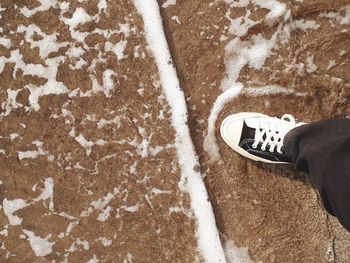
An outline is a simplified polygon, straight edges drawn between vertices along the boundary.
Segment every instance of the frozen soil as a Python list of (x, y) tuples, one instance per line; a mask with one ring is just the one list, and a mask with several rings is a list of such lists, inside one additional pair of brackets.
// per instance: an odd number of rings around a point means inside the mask
[[(198, 223), (191, 207), (191, 196), (181, 188), (183, 183), (176, 145), (176, 131), (172, 125), (172, 111), (164, 95), (154, 55), (147, 45), (142, 18), (131, 1), (94, 1), (32, 0), (24, 1), (0, 0), (0, 262), (201, 262), (205, 260), (198, 247)], [(307, 176), (287, 166), (279, 167), (252, 163), (234, 153), (220, 138), (218, 128), (225, 115), (241, 111), (257, 111), (276, 116), (291, 112), (298, 120), (308, 122), (328, 118), (342, 118), (350, 116), (350, 65), (350, 13), (349, 0), (242, 0), (238, 1), (158, 0), (165, 31), (182, 89), (185, 93), (189, 117), (188, 124), (200, 164), (192, 168), (204, 177), (223, 246), (226, 250), (228, 262), (350, 262), (350, 236), (337, 221), (323, 210), (317, 193), (310, 184)], [(216, 115), (213, 105), (219, 106)]]
[[(326, 214), (321, 206), (319, 197), (305, 174), (299, 174), (290, 167), (277, 167), (253, 163), (242, 158), (230, 150), (221, 139), (218, 130), (221, 121), (229, 114), (244, 111), (262, 112), (274, 116), (281, 116), (285, 113), (291, 113), (300, 121), (309, 122), (327, 118), (346, 118), (350, 115), (349, 62), (350, 56), (349, 37), (349, 24), (339, 17), (347, 18), (345, 8), (349, 1), (283, 1), (290, 12), (290, 17), (278, 19), (270, 23), (265, 19), (271, 10), (254, 6), (250, 4), (244, 7), (233, 6), (235, 1), (185, 1), (177, 0), (176, 4), (162, 9), (166, 31), (183, 88), (186, 94), (190, 116), (189, 124), (209, 193), (223, 243), (233, 239), (238, 247), (247, 247), (252, 260), (266, 262), (346, 262), (350, 260), (349, 247), (350, 235), (343, 230), (337, 220)], [(215, 136), (218, 142), (221, 158), (215, 161), (206, 149), (205, 137), (208, 132), (208, 120), (213, 104), (221, 93), (222, 81), (228, 74), (224, 72), (230, 57), (234, 60), (239, 58), (239, 54), (229, 50), (230, 41), (238, 38), (249, 47), (256, 36), (262, 36), (270, 40), (281, 29), (289, 34), (279, 33), (271, 54), (265, 59), (263, 67), (255, 68), (249, 64), (244, 65), (235, 80), (243, 84), (242, 93), (228, 102), (219, 113), (215, 126)], [(231, 20), (246, 16), (249, 11), (249, 19), (258, 22), (242, 34), (233, 25)], [(236, 1), (242, 3), (247, 1)]]
[[(131, 1), (91, 1), (85, 2), (72, 1), (68, 6), (64, 2), (49, 1), (47, 8), (36, 1), (1, 1), (1, 36), (9, 40), (11, 44), (0, 45), (0, 102), (1, 106), (0, 147), (0, 197), (1, 201), (0, 218), (0, 262), (192, 262), (199, 258), (195, 233), (195, 222), (190, 209), (188, 195), (179, 189), (180, 173), (175, 146), (175, 134), (170, 122), (171, 112), (160, 87), (157, 69), (146, 46), (141, 19)], [(58, 94), (44, 84), (63, 87)]]

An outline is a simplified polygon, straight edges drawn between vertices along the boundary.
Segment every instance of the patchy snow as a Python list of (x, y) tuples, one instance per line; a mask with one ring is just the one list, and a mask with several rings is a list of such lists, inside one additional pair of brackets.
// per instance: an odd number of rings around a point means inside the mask
[(290, 27), (291, 25), (291, 30), (298, 29), (300, 29), (304, 31), (305, 32), (309, 29), (315, 30), (319, 29), (320, 25), (316, 23), (317, 22), (313, 20), (309, 20), (299, 19), (301, 20), (296, 20), (292, 21)]
[(180, 186), (183, 190), (187, 190), (190, 196), (192, 209), (197, 220), (197, 237), (199, 249), (206, 262), (225, 262), (225, 256), (222, 248), (211, 205), (208, 200), (208, 196), (200, 173), (195, 171), (194, 167), (198, 166), (198, 159), (192, 143), (187, 124), (187, 112), (186, 103), (183, 92), (181, 91), (179, 82), (176, 71), (173, 65), (172, 60), (163, 30), (161, 17), (159, 11), (159, 7), (156, 0), (134, 0), (135, 6), (143, 19), (147, 42), (152, 52), (159, 71), (159, 75), (164, 93), (172, 111), (172, 124), (176, 132), (176, 148), (182, 175)]
[(111, 245), (113, 241), (110, 239), (105, 237), (101, 237), (96, 240), (101, 241), (102, 245), (105, 247), (111, 246)]
[(48, 255), (52, 253), (52, 246), (56, 243), (47, 241), (53, 236), (51, 234), (49, 235), (45, 238), (44, 239), (40, 237), (35, 235), (34, 232), (27, 230), (25, 230), (24, 228), (23, 233), (27, 235), (27, 239), (29, 242), (32, 249), (37, 257), (43, 257)]
[(314, 54), (311, 55), (310, 53), (306, 60), (307, 70), (308, 73), (312, 73), (316, 71), (317, 70), (317, 66), (314, 63)]
[(337, 64), (335, 60), (330, 60), (328, 66), (327, 65), (327, 70), (329, 70), (336, 66)]
[[(46, 59), (51, 52), (55, 52), (59, 50), (59, 48), (69, 45), (68, 44), (67, 42), (59, 43), (57, 43), (57, 33), (56, 33), (49, 35), (45, 34), (39, 27), (34, 24), (31, 24), (27, 26), (21, 25), (17, 28), (17, 32), (21, 33), (25, 33), (24, 37), (27, 42), (30, 43), (32, 49), (35, 48), (39, 48), (39, 52), (41, 59)], [(33, 37), (36, 34), (42, 38), (42, 39), (38, 40), (34, 40)], [(40, 71), (39, 74), (37, 72), (35, 75), (40, 75)]]
[[(237, 18), (232, 19), (230, 15), (231, 13), (231, 9), (230, 9), (226, 12), (225, 17), (230, 21), (229, 32), (229, 33), (233, 34), (233, 35), (241, 37), (247, 34), (248, 30), (256, 24), (259, 22), (250, 19), (251, 11), (249, 10), (247, 10), (245, 16), (244, 16)], [(222, 37), (225, 37), (225, 35), (222, 35)]]
[(54, 7), (57, 3), (57, 1), (55, 0), (36, 0), (41, 3), (40, 4), (39, 6), (32, 9), (29, 9), (25, 6), (20, 9), (20, 11), (26, 18), (30, 17), (38, 12), (46, 11), (52, 7)]
[(97, 125), (99, 129), (100, 129), (108, 125), (116, 124), (118, 128), (121, 126), (121, 118), (118, 116), (114, 117), (113, 119), (109, 120), (104, 119), (104, 118), (98, 121)]
[[(224, 249), (227, 263), (255, 263), (254, 261), (252, 261), (250, 257), (248, 252), (248, 248), (241, 248), (237, 247), (233, 241), (229, 240), (224, 245)], [(255, 262), (257, 263), (263, 263), (260, 261), (258, 262)]]
[(127, 57), (128, 56), (124, 54), (125, 47), (126, 49), (127, 42), (126, 40), (122, 40), (114, 44), (110, 42), (106, 42), (105, 45), (105, 51), (111, 51), (115, 53), (117, 57), (118, 60), (121, 60)]
[(100, 0), (97, 6), (99, 10), (99, 12), (104, 11), (107, 9), (107, 1), (105, 0)]
[(10, 136), (11, 141), (12, 141), (18, 137), (19, 137), (19, 134), (15, 133), (11, 133)]
[(18, 156), (19, 160), (28, 159), (32, 159), (37, 158), (40, 156), (46, 155), (50, 153), (48, 151), (44, 151), (42, 147), (43, 145), (44, 144), (38, 141), (33, 141), (32, 144), (36, 145), (38, 149), (39, 150), (33, 151), (20, 151), (18, 152)]
[(0, 45), (1, 45), (9, 49), (11, 46), (11, 40), (3, 37), (0, 37)]
[(343, 25), (349, 25), (350, 23), (350, 5), (348, 5), (338, 10), (340, 11), (336, 12), (323, 13), (319, 15), (320, 17), (332, 19), (336, 20), (337, 22)]
[(96, 255), (93, 255), (93, 258), (92, 258), (88, 261), (85, 263), (96, 263), (100, 262), (98, 258), (97, 259)]
[(75, 139), (85, 150), (86, 151), (86, 155), (88, 156), (91, 154), (93, 145), (94, 146), (97, 145), (101, 146), (106, 144), (106, 141), (102, 139), (99, 139), (95, 141), (90, 141), (86, 139), (83, 135), (83, 134), (76, 135), (75, 127), (74, 129), (73, 127), (69, 133), (69, 135)]
[(271, 24), (276, 21), (276, 19), (284, 15), (287, 11), (286, 6), (285, 4), (275, 0), (252, 0), (252, 4), (253, 3), (263, 8), (269, 9), (270, 11), (267, 15), (265, 19), (266, 19), (267, 23)]
[[(290, 38), (290, 34), (292, 30), (299, 29), (306, 31), (308, 29), (318, 29), (319, 25), (314, 21), (297, 20), (293, 21), (290, 17), (290, 10), (286, 8), (286, 5), (275, 0), (252, 0), (252, 3), (261, 7), (271, 10), (264, 19), (270, 23), (274, 22), (277, 18), (282, 17), (284, 22), (278, 25), (275, 31), (268, 40), (260, 34), (253, 35), (250, 40), (244, 41), (239, 37), (235, 38), (228, 43), (225, 48), (225, 61), (226, 76), (221, 83), (221, 88), (224, 92), (217, 98), (212, 107), (210, 115), (208, 119), (208, 129), (204, 141), (204, 148), (213, 160), (219, 161), (221, 159), (215, 133), (215, 126), (218, 115), (226, 103), (237, 97), (242, 90), (250, 95), (259, 96), (265, 94), (287, 93), (292, 92), (284, 88), (268, 86), (253, 90), (251, 89), (245, 90), (242, 83), (237, 82), (241, 70), (247, 65), (251, 68), (258, 70), (263, 67), (267, 58), (273, 54), (273, 49), (278, 48), (279, 42), (284, 43)], [(248, 11), (245, 16), (233, 19), (230, 18), (228, 13), (226, 16), (231, 22), (230, 33), (240, 36), (245, 34), (254, 24), (249, 18), (250, 13)], [(250, 1), (231, 1), (227, 0), (226, 2), (235, 7), (246, 7)], [(313, 61), (313, 57), (310, 56), (307, 61), (308, 72), (314, 72), (317, 68)]]
[(167, 0), (162, 4), (162, 8), (166, 8), (173, 5), (176, 5), (176, 0)]
[(247, 7), (249, 5), (250, 1), (251, 0), (225, 0), (226, 4), (227, 3), (232, 7)]
[(43, 201), (50, 200), (49, 207), (50, 210), (53, 210), (54, 205), (53, 200), (54, 182), (52, 178), (50, 177), (46, 178), (45, 179), (44, 184), (44, 188), (39, 196), (33, 200), (35, 202), (43, 200)]
[(204, 139), (204, 144), (203, 142), (204, 149), (210, 156), (213, 160), (220, 160), (219, 146), (218, 146), (215, 134), (215, 125), (218, 115), (223, 108), (226, 103), (230, 101), (234, 98), (238, 96), (238, 95), (241, 91), (243, 87), (242, 83), (237, 85), (228, 89), (219, 96), (214, 103), (208, 119), (208, 127), (207, 134)]
[(112, 70), (108, 69), (103, 72), (103, 82), (104, 92), (105, 96), (109, 98), (110, 97), (112, 96), (111, 92), (115, 89), (115, 85), (111, 77), (116, 75), (116, 73)]
[(80, 7), (76, 9), (71, 18), (66, 18), (62, 20), (69, 26), (71, 30), (74, 30), (79, 24), (83, 24), (88, 22), (92, 20), (92, 17), (86, 13), (85, 9)]
[(178, 16), (172, 16), (171, 19), (172, 20), (176, 22), (177, 24), (181, 25), (181, 22)]
[(22, 219), (19, 217), (12, 214), (19, 210), (24, 208), (25, 207), (29, 206), (29, 204), (26, 200), (20, 199), (9, 200), (6, 198), (4, 198), (2, 206), (5, 214), (7, 216), (10, 223), (10, 225), (14, 226), (19, 225), (22, 223)]

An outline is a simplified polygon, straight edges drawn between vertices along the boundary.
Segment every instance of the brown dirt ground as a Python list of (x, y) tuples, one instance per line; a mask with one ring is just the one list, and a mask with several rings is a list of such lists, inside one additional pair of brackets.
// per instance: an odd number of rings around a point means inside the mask
[[(219, 86), (225, 74), (224, 55), (225, 45), (234, 37), (226, 32), (230, 21), (224, 16), (229, 7), (222, 1), (186, 1), (178, 0), (175, 5), (162, 10), (167, 36), (178, 71), (182, 86), (187, 96), (190, 115), (189, 123), (197, 152), (200, 157), (202, 172), (206, 175), (205, 180), (215, 212), (217, 222), (223, 241), (234, 240), (238, 246), (248, 247), (251, 257), (254, 261), (271, 262), (350, 262), (350, 236), (335, 219), (330, 216), (322, 209), (318, 195), (309, 183), (306, 175), (298, 173), (291, 168), (255, 164), (240, 157), (228, 148), (217, 133), (223, 162), (212, 163), (203, 148), (203, 142), (207, 127), (207, 120), (213, 103), (221, 92)], [(319, 16), (323, 12), (336, 11), (350, 2), (346, 1), (304, 1), (304, 2), (284, 1), (291, 10), (293, 19), (315, 20), (321, 27), (316, 30), (294, 30), (287, 44), (281, 44), (274, 54), (268, 58), (262, 70), (255, 70), (247, 66), (242, 69), (238, 80), (247, 86), (280, 85), (307, 94), (302, 97), (291, 95), (269, 95), (257, 97), (241, 95), (224, 107), (216, 123), (216, 132), (225, 115), (242, 111), (255, 111), (281, 117), (284, 113), (291, 113), (299, 120), (309, 122), (333, 117), (340, 118), (348, 117), (350, 113), (349, 100), (350, 96), (349, 69), (350, 52), (349, 45), (349, 27)], [(317, 71), (310, 73), (305, 69), (300, 72), (294, 69), (285, 70), (288, 64), (295, 63), (306, 64), (306, 56), (313, 54)], [(269, 25), (259, 24), (250, 29), (244, 40), (248, 40), (254, 35), (260, 33), (269, 37), (279, 24)], [(257, 8), (252, 10), (252, 16), (259, 18), (266, 15), (269, 10)], [(244, 15), (244, 10), (237, 8), (231, 8), (232, 17)], [(329, 70), (328, 65), (330, 60), (335, 60), (337, 65)], [(222, 35), (229, 37), (226, 41), (219, 41)], [(177, 23), (173, 16), (177, 16), (181, 24)]]
[[(6, 116), (1, 116), (0, 135), (0, 147), (5, 153), (0, 154), (0, 204), (4, 200), (23, 199), (32, 204), (13, 213), (23, 219), (21, 225), (11, 226), (4, 210), (0, 210), (0, 231), (5, 230), (0, 236), (0, 262), (13, 262), (86, 262), (95, 257), (102, 262), (193, 262), (197, 256), (194, 220), (191, 215), (188, 195), (179, 190), (180, 170), (178, 166), (174, 144), (174, 132), (171, 126), (169, 108), (157, 83), (158, 77), (154, 62), (147, 50), (142, 27), (142, 21), (130, 1), (110, 1), (106, 10), (100, 14), (99, 19), (78, 26), (77, 30), (87, 33), (84, 43), (73, 38), (67, 25), (62, 22), (60, 15), (70, 19), (77, 7), (83, 8), (91, 16), (98, 14), (97, 1), (82, 3), (72, 0), (68, 11), (56, 6), (27, 18), (20, 13), (19, 8), (26, 6), (30, 9), (40, 5), (35, 1), (12, 1), (1, 0), (1, 24), (4, 31), (0, 34), (12, 40), (12, 46), (8, 49), (0, 45), (0, 56), (10, 57), (12, 50), (19, 49), (25, 62), (46, 65), (47, 61), (40, 58), (38, 47), (32, 48), (25, 38), (25, 33), (16, 33), (17, 26), (35, 24), (46, 34), (57, 34), (58, 43), (67, 42), (67, 46), (49, 54), (50, 59), (62, 58), (55, 78), (64, 84), (70, 92), (79, 88), (83, 93), (93, 90), (93, 77), (103, 86), (103, 74), (108, 68), (117, 72), (112, 78), (114, 87), (109, 98), (102, 92), (94, 93), (90, 96), (68, 96), (68, 94), (41, 96), (39, 100), (40, 107), (38, 111), (30, 110), (29, 92), (25, 85), (30, 83), (36, 87), (46, 83), (46, 79), (25, 74), (12, 63), (6, 63), (3, 71), (0, 75), (0, 106), (7, 98), (7, 89), (19, 90), (16, 101), (22, 104)], [(23, 230), (31, 231), (41, 238), (48, 237), (48, 242), (55, 242), (51, 253), (44, 257), (36, 257)], [(106, 40), (115, 43), (124, 39), (128, 41), (124, 54), (127, 58), (119, 60), (114, 53), (104, 50)], [(44, 188), (44, 180), (51, 177), (54, 183), (53, 196), (53, 208), (49, 207), (50, 199), (35, 201)], [(69, 58), (66, 52), (71, 47), (84, 47), (81, 57), (88, 63), (80, 69), (73, 69), (78, 58)], [(35, 140), (42, 142), (42, 150), (46, 153), (35, 158), (20, 159), (17, 151), (37, 151), (39, 146), (32, 144)], [(105, 37), (94, 29), (108, 31), (122, 29), (119, 25), (126, 23), (132, 28), (130, 35), (122, 32)], [(77, 136), (82, 135), (94, 145), (85, 149), (70, 134)], [(95, 207), (96, 202), (106, 200), (110, 197), (110, 202)], [(103, 213), (110, 214), (105, 221), (98, 220)], [(104, 126), (98, 125), (104, 120), (111, 121)], [(90, 67), (99, 58), (95, 70)], [(97, 143), (99, 139), (105, 140), (103, 146)], [(10, 135), (14, 133), (19, 134), (15, 139)], [(37, 41), (43, 37), (33, 36)], [(73, 224), (72, 231), (66, 230)], [(0, 111), (5, 114), (5, 107)]]
[[(169, 120), (171, 114), (157, 83), (158, 78), (156, 68), (146, 48), (141, 21), (130, 1), (108, 1), (108, 9), (99, 15), (99, 19), (78, 26), (77, 30), (87, 33), (84, 42), (75, 40), (59, 15), (70, 18), (76, 9), (82, 7), (90, 17), (98, 14), (98, 1), (72, 1), (67, 12), (56, 6), (27, 18), (18, 9), (26, 5), (29, 9), (39, 6), (38, 2), (1, 0), (1, 35), (12, 40), (11, 48), (0, 45), (0, 55), (9, 58), (12, 51), (18, 49), (24, 62), (47, 66), (47, 62), (41, 58), (38, 47), (32, 47), (25, 38), (25, 33), (16, 33), (17, 26), (35, 24), (46, 34), (57, 34), (57, 42), (68, 44), (47, 56), (52, 59), (62, 57), (56, 79), (64, 84), (69, 91), (80, 89), (75, 97), (67, 94), (40, 96), (40, 110), (30, 109), (28, 84), (35, 88), (48, 82), (45, 78), (26, 74), (13, 63), (7, 63), (0, 75), (0, 105), (6, 101), (8, 88), (19, 91), (15, 101), (21, 104), (5, 117), (5, 109), (1, 105), (0, 146), (6, 153), (0, 153), (0, 205), (4, 200), (23, 199), (32, 204), (13, 213), (23, 219), (21, 225), (11, 226), (8, 218), (0, 208), (0, 262), (60, 262), (66, 259), (70, 262), (86, 262), (95, 257), (104, 262), (193, 262), (198, 257), (194, 232), (195, 223), (189, 211), (189, 197), (177, 188), (180, 177), (174, 146), (174, 133)], [(224, 16), (229, 7), (224, 1), (178, 0), (176, 5), (161, 10), (168, 39), (182, 86), (187, 96), (190, 127), (223, 242), (234, 240), (237, 246), (248, 247), (251, 258), (257, 262), (335, 262), (344, 263), (350, 261), (350, 235), (342, 229), (337, 220), (326, 214), (322, 208), (317, 193), (309, 183), (306, 175), (298, 173), (289, 167), (276, 167), (251, 163), (232, 152), (217, 135), (223, 162), (212, 162), (202, 146), (208, 117), (213, 103), (221, 92), (219, 87), (225, 73), (224, 57), (226, 44), (235, 37), (226, 31), (230, 21)], [(294, 30), (288, 42), (274, 51), (260, 71), (244, 67), (238, 79), (247, 86), (280, 85), (307, 94), (302, 96), (280, 94), (256, 97), (241, 95), (224, 107), (216, 124), (216, 129), (227, 114), (242, 111), (257, 111), (279, 116), (286, 112), (293, 114), (297, 119), (309, 122), (325, 118), (350, 116), (349, 67), (350, 54), (348, 25), (342, 25), (318, 15), (323, 12), (336, 11), (350, 2), (346, 0), (304, 0), (304, 2), (284, 1), (291, 10), (293, 19), (313, 19), (321, 26), (316, 30)], [(36, 257), (23, 230), (28, 230), (54, 243), (51, 254), (44, 257)], [(112, 78), (115, 87), (108, 98), (103, 92), (92, 92), (92, 97), (84, 97), (81, 92), (91, 92), (95, 85), (93, 79), (103, 86), (103, 71), (116, 70)], [(117, 43), (123, 40), (128, 40), (124, 54), (129, 57), (119, 60), (114, 53), (105, 50), (105, 42)], [(259, 24), (250, 29), (244, 40), (248, 40), (255, 34), (271, 35), (278, 25)], [(46, 178), (52, 178), (54, 183), (52, 208), (49, 199), (34, 201), (41, 194)], [(286, 68), (289, 63), (305, 64), (310, 53), (314, 55), (315, 72)], [(83, 48), (82, 58), (88, 63), (80, 69), (71, 69), (79, 60), (66, 54), (71, 47)], [(41, 141), (44, 154), (34, 159), (18, 157), (18, 151), (39, 151), (34, 141)], [(106, 37), (98, 29), (108, 31), (121, 29), (119, 23), (127, 23), (136, 29), (129, 34), (118, 32)], [(76, 137), (80, 134), (94, 145), (85, 149), (71, 136), (73, 128)], [(264, 8), (252, 9), (252, 16), (258, 18), (269, 13)], [(244, 15), (244, 9), (231, 9), (232, 18)], [(111, 201), (101, 207), (93, 206), (98, 202), (112, 196)], [(100, 215), (110, 212), (106, 221), (98, 220)], [(328, 68), (329, 60), (336, 60), (336, 66)], [(115, 120), (104, 126), (98, 126), (104, 120)], [(102, 237), (110, 241), (109, 245), (102, 243)], [(159, 195), (154, 189), (167, 191)], [(178, 15), (181, 25), (172, 17)], [(103, 145), (98, 145), (99, 138), (104, 140)], [(40, 40), (40, 36), (34, 35), (33, 40)], [(76, 223), (70, 232), (66, 229)], [(222, 34), (228, 39), (220, 41)]]

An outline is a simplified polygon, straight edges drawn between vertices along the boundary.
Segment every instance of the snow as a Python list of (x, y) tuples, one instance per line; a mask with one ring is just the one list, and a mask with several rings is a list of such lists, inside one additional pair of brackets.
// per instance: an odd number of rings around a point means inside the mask
[(98, 258), (97, 259), (96, 255), (93, 255), (93, 258), (92, 258), (88, 261), (85, 263), (96, 263), (100, 262)]
[(242, 83), (228, 89), (219, 96), (214, 103), (208, 119), (208, 126), (207, 135), (205, 136), (203, 146), (204, 146), (204, 150), (208, 153), (212, 160), (216, 160), (217, 161), (221, 159), (219, 151), (219, 146), (218, 146), (215, 134), (215, 125), (218, 115), (223, 108), (225, 104), (233, 99), (238, 96), (243, 87)]
[(64, 19), (65, 24), (66, 24), (71, 28), (69, 29), (74, 30), (79, 24), (83, 24), (92, 20), (91, 16), (86, 13), (85, 9), (84, 9), (80, 7), (76, 9), (71, 18), (68, 18)]
[(110, 97), (112, 96), (111, 92), (115, 89), (115, 85), (111, 77), (116, 75), (116, 73), (112, 70), (108, 69), (103, 72), (103, 84), (104, 92), (105, 96), (109, 98)]
[(12, 142), (15, 138), (19, 137), (19, 134), (15, 133), (11, 133), (13, 134), (10, 134), (10, 138)]
[(104, 139), (99, 139), (95, 141), (90, 141), (85, 138), (83, 134), (76, 135), (75, 129), (73, 127), (69, 133), (70, 136), (74, 138), (76, 142), (77, 142), (85, 149), (86, 153), (87, 157), (88, 156), (91, 154), (93, 145), (94, 146), (97, 145), (101, 146), (106, 144), (106, 141), (102, 140)]
[(176, 5), (176, 0), (167, 0), (162, 4), (162, 8), (166, 8), (172, 5)]
[[(32, 49), (38, 47), (40, 56), (42, 59), (46, 59), (51, 52), (55, 52), (59, 50), (59, 48), (69, 45), (65, 42), (61, 43), (57, 43), (57, 33), (56, 33), (49, 35), (45, 34), (39, 27), (34, 24), (31, 24), (27, 26), (22, 25), (18, 26), (17, 31), (17, 32), (21, 33), (21, 32), (25, 33), (24, 37), (27, 42), (30, 43)], [(33, 41), (33, 37), (35, 33), (36, 34), (41, 37), (42, 37), (42, 39)], [(40, 72), (35, 74), (36, 75), (40, 75)]]
[(101, 242), (104, 247), (108, 247), (109, 246), (112, 244), (112, 240), (105, 237), (100, 237), (100, 238), (96, 240), (100, 241), (101, 241)]
[(240, 72), (243, 67), (248, 64), (252, 68), (256, 69), (260, 69), (264, 64), (267, 58), (272, 54), (272, 50), (275, 46), (279, 30), (277, 30), (270, 39), (266, 39), (260, 34), (252, 36), (252, 39), (248, 41), (243, 41), (238, 37), (234, 39), (227, 44), (225, 48), (225, 62), (226, 76), (223, 80), (221, 84), (221, 88), (223, 91), (235, 85), (238, 78)]
[(298, 29), (296, 28), (303, 30), (305, 32), (309, 29), (315, 30), (319, 29), (320, 25), (316, 23), (317, 22), (313, 20), (309, 20), (305, 21), (304, 19), (299, 19), (301, 20), (296, 20), (291, 23), (291, 29)]
[(109, 120), (104, 119), (104, 118), (98, 121), (97, 125), (99, 129), (100, 129), (108, 125), (115, 124), (116, 124), (118, 128), (121, 126), (121, 118), (118, 116), (114, 117), (113, 119)]
[(249, 4), (250, 0), (225, 0), (226, 4), (227, 3), (232, 7), (247, 7)]
[(40, 237), (35, 235), (34, 232), (27, 230), (24, 229), (23, 232), (24, 233), (27, 235), (27, 239), (29, 242), (32, 249), (37, 257), (43, 257), (48, 255), (52, 253), (52, 246), (56, 243), (54, 242), (49, 242), (48, 239), (50, 239), (52, 235), (51, 234), (47, 236), (47, 237), (43, 239)]
[(99, 10), (100, 13), (102, 10), (106, 10), (107, 8), (107, 1), (105, 0), (100, 0), (97, 6)]
[(19, 160), (28, 159), (33, 159), (43, 155), (45, 155), (49, 153), (48, 151), (44, 151), (42, 147), (43, 145), (43, 143), (37, 141), (33, 141), (32, 144), (36, 145), (38, 148), (38, 150), (34, 151), (20, 151), (18, 152), (18, 156)]
[(156, 0), (134, 0), (134, 3), (139, 13), (143, 19), (147, 42), (152, 53), (159, 71), (159, 75), (164, 93), (172, 111), (172, 126), (175, 128), (176, 134), (175, 144), (182, 176), (179, 185), (183, 190), (187, 190), (190, 196), (192, 209), (197, 220), (197, 230), (196, 232), (199, 249), (203, 257), (206, 262), (225, 262), (225, 257), (216, 226), (212, 208), (203, 182), (200, 173), (193, 169), (198, 166), (198, 158), (194, 150), (187, 124), (187, 112), (186, 103), (183, 92), (181, 91), (179, 82), (176, 71), (173, 65), (171, 57), (162, 26), (162, 20), (159, 11), (159, 7)]
[(335, 12), (323, 13), (318, 16), (326, 18), (334, 19), (338, 22), (343, 25), (349, 25), (350, 23), (350, 5), (344, 6), (346, 7), (341, 8), (339, 12)]
[(6, 197), (3, 201), (3, 204), (2, 204), (5, 215), (7, 216), (10, 223), (10, 225), (14, 226), (19, 225), (22, 223), (22, 219), (19, 217), (12, 214), (19, 210), (29, 205), (26, 200), (20, 199), (8, 200)]
[(306, 60), (307, 66), (307, 71), (308, 73), (312, 73), (316, 71), (317, 70), (317, 66), (314, 63), (314, 57), (313, 53), (311, 56), (310, 53)]
[[(230, 19), (229, 33), (233, 34), (233, 35), (241, 37), (242, 36), (246, 35), (249, 29), (250, 28), (254, 26), (254, 25), (258, 23), (258, 21), (251, 20), (249, 17), (251, 13), (251, 11), (249, 10), (247, 10), (245, 16), (243, 17), (244, 16), (237, 18), (233, 19), (230, 15), (231, 13), (231, 9), (230, 9), (226, 12), (225, 16), (229, 21)], [(225, 37), (225, 35), (222, 35), (222, 37)]]
[(270, 11), (265, 18), (268, 23), (271, 24), (278, 18), (285, 14), (286, 12), (286, 5), (275, 0), (252, 0), (253, 3), (263, 8), (269, 9)]
[[(267, 58), (273, 54), (273, 49), (278, 48), (278, 41), (284, 42), (289, 39), (291, 30), (300, 29), (305, 31), (308, 29), (315, 29), (319, 28), (315, 21), (298, 20), (294, 21), (290, 19), (290, 10), (286, 8), (286, 5), (275, 0), (252, 0), (252, 3), (259, 6), (270, 10), (265, 19), (270, 23), (274, 22), (277, 18), (283, 16), (285, 24), (281, 23), (277, 28), (271, 37), (267, 39), (260, 34), (253, 35), (250, 40), (245, 41), (241, 40), (240, 35), (244, 35), (254, 24), (249, 18), (250, 13), (248, 11), (245, 16), (234, 19), (230, 18), (229, 13), (225, 16), (231, 21), (230, 32), (238, 36), (229, 42), (225, 48), (225, 61), (226, 77), (222, 80), (220, 88), (224, 91), (216, 100), (213, 105), (208, 120), (208, 127), (203, 146), (213, 161), (220, 161), (221, 159), (215, 133), (215, 126), (218, 115), (226, 103), (233, 100), (242, 91), (250, 95), (257, 96), (265, 94), (288, 93), (292, 92), (284, 88), (267, 86), (252, 90), (253, 89), (243, 90), (243, 84), (237, 81), (241, 70), (247, 65), (251, 68), (258, 70), (263, 67)], [(248, 5), (249, 1), (227, 1), (226, 2), (235, 7), (244, 7)], [(308, 72), (314, 72), (317, 68), (313, 63), (313, 58), (311, 55), (307, 60)]]
[(44, 184), (44, 188), (39, 196), (33, 200), (35, 202), (43, 200), (44, 201), (50, 199), (49, 209), (52, 210), (53, 210), (53, 205), (54, 207), (53, 200), (54, 182), (52, 178), (50, 177), (46, 178), (45, 179)]
[(57, 1), (55, 0), (38, 0), (39, 3), (40, 1), (40, 6), (36, 7), (35, 8), (30, 10), (25, 6), (19, 10), (26, 18), (30, 17), (38, 12), (46, 11), (52, 7), (54, 7), (57, 3)]
[(3, 37), (0, 37), (0, 45), (5, 46), (3, 47), (10, 48), (11, 46), (11, 40)]
[[(252, 261), (250, 257), (248, 252), (248, 248), (238, 248), (232, 240), (230, 240), (225, 243), (224, 248), (227, 263), (254, 263), (256, 262)], [(261, 261), (257, 262), (258, 263)]]
[(178, 16), (172, 16), (171, 19), (172, 20), (176, 22), (177, 24), (181, 24), (181, 22)]
[(335, 60), (330, 60), (328, 66), (327, 65), (327, 70), (329, 70), (336, 66), (337, 64)]
[(126, 49), (127, 42), (126, 40), (122, 40), (114, 44), (110, 42), (106, 42), (105, 47), (105, 51), (111, 51), (115, 53), (117, 57), (118, 60), (121, 60), (127, 57), (124, 53), (125, 47)]

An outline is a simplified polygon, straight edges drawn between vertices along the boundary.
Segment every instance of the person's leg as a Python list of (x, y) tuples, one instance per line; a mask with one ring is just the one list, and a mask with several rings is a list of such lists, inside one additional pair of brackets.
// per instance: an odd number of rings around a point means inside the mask
[(327, 120), (301, 126), (293, 129), (286, 134), (283, 144), (287, 155), (291, 157), (292, 162), (298, 170), (306, 172), (310, 174), (310, 179), (319, 191), (324, 205), (327, 211), (338, 218), (342, 225), (350, 232), (350, 120), (346, 119), (340, 120)]

